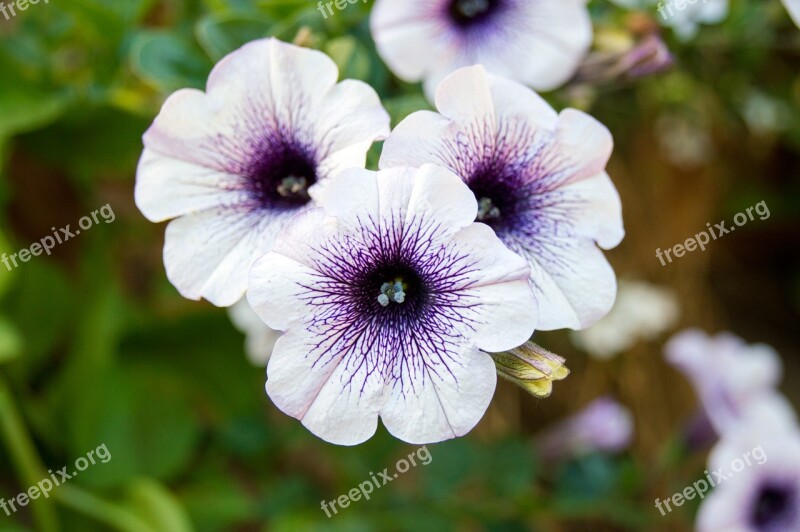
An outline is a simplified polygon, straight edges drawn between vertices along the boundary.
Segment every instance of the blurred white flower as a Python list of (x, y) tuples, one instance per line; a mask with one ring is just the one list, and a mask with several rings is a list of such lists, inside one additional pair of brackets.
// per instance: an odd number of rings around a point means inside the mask
[(589, 48), (592, 40), (592, 26), (585, 0), (377, 0), (371, 15), (371, 28), (378, 52), (394, 73), (410, 83), (424, 80), (426, 93), (432, 101), (437, 84), (450, 73), (462, 67), (482, 64), (489, 72), (516, 80), (539, 90), (552, 90), (565, 83), (573, 74)]
[(543, 459), (561, 459), (596, 452), (616, 453), (629, 448), (634, 433), (633, 418), (629, 410), (610, 396), (598, 398), (576, 414), (560, 422), (543, 433), (538, 440), (538, 447)]
[(796, 25), (800, 28), (800, 0), (782, 0), (789, 14)]
[(699, 509), (696, 526), (698, 532), (794, 532), (800, 530), (800, 433), (796, 425), (769, 407), (752, 410), (739, 424), (723, 437), (710, 454), (708, 468), (716, 485)]
[(768, 409), (786, 419), (794, 419), (793, 411), (785, 399), (774, 390), (781, 377), (782, 369), (780, 358), (772, 348), (763, 344), (748, 345), (741, 339), (729, 333), (722, 333), (712, 337), (699, 330), (693, 329), (676, 334), (665, 346), (666, 359), (684, 374), (691, 383), (712, 425), (718, 434), (723, 434), (740, 423), (750, 409), (757, 408)]
[(714, 155), (714, 145), (709, 129), (703, 122), (701, 117), (694, 115), (690, 117), (677, 114), (666, 114), (659, 117), (655, 125), (655, 132), (660, 151), (667, 160), (680, 167), (687, 169), (692, 169), (705, 165)]
[(746, 97), (742, 109), (742, 115), (748, 126), (754, 133), (764, 135), (774, 134), (791, 126), (792, 109), (779, 99), (771, 96), (767, 93), (755, 90), (752, 90)]
[(640, 340), (650, 340), (672, 328), (678, 320), (680, 307), (676, 295), (669, 289), (639, 281), (621, 280), (616, 301), (610, 313), (593, 326), (583, 331), (573, 331), (571, 335), (574, 344), (596, 358), (601, 359), (611, 358), (631, 348)]
[(228, 314), (234, 326), (246, 336), (245, 343), (245, 353), (252, 364), (259, 367), (266, 367), (275, 344), (281, 333), (267, 326), (251, 308), (245, 297), (236, 304), (228, 308)]

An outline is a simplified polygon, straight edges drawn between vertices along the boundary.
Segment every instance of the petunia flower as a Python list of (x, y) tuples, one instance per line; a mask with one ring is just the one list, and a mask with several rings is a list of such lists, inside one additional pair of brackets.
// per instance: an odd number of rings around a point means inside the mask
[(573, 343), (597, 359), (609, 359), (629, 349), (641, 340), (651, 340), (676, 325), (679, 314), (679, 305), (677, 296), (672, 290), (640, 281), (620, 280), (617, 299), (609, 314), (593, 325), (585, 330), (572, 332), (571, 336)]
[(462, 67), (482, 64), (491, 72), (517, 80), (538, 90), (552, 90), (564, 84), (574, 73), (589, 48), (592, 38), (592, 26), (585, 0), (377, 0), (371, 15), (371, 30), (379, 53), (394, 73), (405, 81), (414, 82), (424, 80), (425, 91), (431, 99), (439, 82), (450, 73)]
[(788, 418), (794, 418), (792, 410), (784, 398), (775, 391), (783, 370), (780, 359), (772, 348), (763, 344), (748, 345), (741, 339), (729, 333), (723, 333), (711, 338), (700, 330), (691, 329), (675, 335), (665, 346), (666, 359), (689, 379), (708, 418), (717, 434), (723, 434), (739, 424), (753, 405), (769, 404), (771, 410)]
[(274, 330), (267, 326), (251, 308), (245, 297), (240, 301), (227, 309), (232, 323), (239, 331), (245, 334), (245, 352), (249, 361), (255, 366), (266, 367), (269, 358), (280, 335), (279, 331)]
[(278, 408), (299, 420), (316, 435), (335, 444), (353, 445), (365, 441), (375, 432), (379, 415), (389, 432), (408, 443), (429, 443), (460, 436), (471, 430), (485, 412), (496, 386), (496, 370), (489, 352), (500, 352), (521, 345), (531, 337), (536, 324), (536, 303), (527, 282), (529, 269), (524, 260), (506, 248), (487, 225), (474, 223), (478, 202), (456, 174), (430, 164), (417, 169), (401, 168), (378, 172), (352, 169), (331, 180), (318, 197), (321, 208), (296, 216), (279, 236), (272, 251), (253, 265), (247, 296), (253, 308), (270, 327), (287, 332), (278, 341), (268, 365), (266, 391)]
[(583, 328), (603, 317), (613, 305), (616, 289), (615, 275), (598, 246), (607, 249), (615, 247), (624, 236), (619, 196), (604, 168), (611, 154), (613, 143), (609, 131), (593, 118), (577, 110), (568, 109), (558, 114), (534, 92), (515, 82), (488, 74), (480, 65), (459, 70), (443, 81), (437, 92), (436, 102), (439, 113), (424, 111), (413, 113), (397, 126), (385, 143), (380, 161), (380, 168), (431, 163), (445, 166), (462, 177), (479, 202), (478, 220), (491, 226), (508, 247), (527, 259), (531, 267), (531, 280), (541, 312), (538, 329)]
[(630, 411), (610, 396), (603, 396), (593, 401), (579, 412), (545, 431), (538, 439), (538, 448), (543, 457), (550, 460), (572, 457), (594, 452), (617, 453), (629, 448), (633, 435), (633, 417)]
[(716, 485), (701, 504), (697, 517), (696, 528), (699, 532), (727, 531), (732, 532), (776, 532), (800, 530), (800, 429), (780, 416), (775, 416), (771, 408), (753, 412), (733, 430), (724, 436), (711, 452), (708, 465), (708, 479)]
[(334, 62), (322, 53), (269, 39), (251, 42), (224, 58), (211, 72), (205, 92), (186, 88), (171, 95), (143, 139), (145, 148), (138, 166), (135, 194), (136, 204), (149, 220), (157, 222), (174, 219), (166, 229), (164, 258), (168, 278), (182, 295), (190, 299), (204, 298), (218, 306), (231, 306), (243, 297), (251, 262), (268, 251), (279, 229), (290, 217), (310, 207), (310, 197), (324, 181), (347, 167), (363, 167), (372, 142), (389, 134), (389, 119), (374, 90), (362, 82), (347, 80), (337, 84), (338, 71)]

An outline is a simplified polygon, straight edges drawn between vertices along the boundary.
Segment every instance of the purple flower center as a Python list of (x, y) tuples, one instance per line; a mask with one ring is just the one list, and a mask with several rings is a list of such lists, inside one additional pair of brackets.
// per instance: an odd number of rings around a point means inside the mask
[(400, 262), (396, 263), (380, 261), (369, 270), (364, 272), (359, 284), (364, 287), (362, 296), (366, 307), (368, 307), (370, 312), (382, 312), (399, 313), (407, 317), (418, 313), (427, 299), (427, 288), (425, 283), (413, 266)]
[(519, 193), (508, 185), (508, 181), (502, 178), (502, 169), (489, 164), (489, 167), (479, 170), (470, 177), (468, 184), (478, 201), (478, 210), (477, 221), (485, 223), (497, 231), (505, 226), (515, 211), (519, 200)]
[(467, 27), (479, 24), (489, 18), (498, 7), (502, 4), (502, 0), (451, 0), (449, 8), (449, 13), (452, 19), (458, 26)]
[(755, 529), (766, 532), (795, 529), (798, 512), (797, 489), (793, 484), (773, 483), (767, 483), (760, 488), (754, 504), (751, 516), (751, 522)]
[(254, 198), (261, 207), (267, 209), (295, 209), (303, 206), (311, 200), (307, 190), (317, 181), (316, 162), (312, 151), (299, 143), (281, 139), (266, 144), (253, 159), (246, 172), (250, 178), (249, 187)]

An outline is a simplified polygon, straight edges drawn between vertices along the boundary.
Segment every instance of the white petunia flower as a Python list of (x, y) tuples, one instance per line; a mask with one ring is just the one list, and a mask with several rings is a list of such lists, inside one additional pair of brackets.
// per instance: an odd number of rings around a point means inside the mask
[(657, 18), (662, 25), (672, 28), (678, 38), (688, 40), (695, 36), (701, 24), (718, 24), (728, 16), (729, 4), (728, 0), (665, 0), (656, 2)]
[(490, 352), (500, 352), (523, 344), (533, 333), (536, 323), (536, 303), (527, 282), (529, 268), (523, 260), (504, 246), (487, 225), (473, 223), (478, 208), (474, 196), (455, 174), (428, 164), (419, 169), (401, 168), (379, 172), (350, 169), (328, 183), (318, 198), (322, 207), (293, 218), (278, 238), (272, 251), (254, 264), (250, 277), (247, 300), (270, 327), (287, 332), (278, 341), (268, 366), (267, 394), (282, 411), (300, 420), (311, 432), (332, 443), (352, 445), (365, 441), (375, 432), (379, 415), (390, 433), (409, 443), (429, 443), (464, 435), (481, 419), (493, 395), (497, 376)]
[(228, 308), (228, 314), (235, 327), (245, 335), (245, 352), (250, 362), (255, 366), (266, 367), (277, 340), (281, 333), (268, 327), (252, 309), (244, 297), (241, 301)]
[(560, 422), (540, 436), (538, 446), (540, 452), (545, 459), (552, 460), (595, 452), (617, 453), (630, 447), (634, 431), (632, 413), (610, 396), (604, 396), (591, 403), (576, 414)]
[(780, 358), (772, 348), (763, 344), (748, 345), (741, 339), (729, 333), (722, 333), (712, 338), (701, 331), (693, 329), (676, 334), (665, 346), (666, 358), (689, 379), (713, 427), (718, 434), (723, 434), (740, 423), (749, 409), (757, 405), (770, 404), (770, 409), (786, 418), (792, 419), (794, 415), (791, 408), (783, 397), (776, 393), (775, 389), (781, 377), (782, 369)]
[(592, 38), (592, 26), (585, 0), (377, 0), (372, 12), (371, 29), (379, 53), (396, 75), (409, 82), (424, 80), (426, 93), (431, 100), (439, 82), (450, 73), (462, 67), (482, 64), (491, 72), (514, 79), (540, 90), (552, 90), (564, 84), (574, 73), (589, 48)]
[(800, 28), (800, 0), (782, 0), (782, 1), (790, 16), (796, 25)]
[(148, 219), (155, 222), (174, 219), (167, 228), (164, 255), (167, 276), (183, 296), (192, 299), (205, 298), (217, 306), (230, 306), (244, 296), (250, 264), (269, 249), (284, 221), (309, 207), (310, 197), (321, 182), (348, 167), (364, 167), (367, 151), (375, 140), (388, 135), (389, 118), (373, 89), (361, 82), (349, 80), (337, 84), (338, 71), (333, 61), (322, 53), (269, 39), (251, 42), (224, 58), (211, 72), (205, 93), (188, 88), (171, 95), (143, 139), (145, 148), (138, 166), (135, 196), (137, 206)]
[(437, 92), (436, 102), (439, 113), (425, 111), (414, 113), (401, 122), (386, 141), (380, 162), (380, 168), (431, 163), (447, 167), (461, 176), (479, 201), (478, 220), (491, 226), (508, 247), (527, 259), (531, 267), (531, 281), (541, 312), (538, 329), (583, 328), (603, 317), (613, 305), (616, 289), (616, 276), (598, 246), (607, 249), (615, 247), (624, 236), (619, 195), (604, 169), (614, 146), (609, 131), (593, 118), (577, 110), (568, 109), (558, 114), (533, 91), (512, 81), (488, 74), (480, 65), (459, 70), (443, 81)]
[(701, 505), (697, 516), (696, 529), (700, 532), (787, 532), (800, 530), (800, 432), (796, 426), (780, 416), (775, 416), (772, 409), (761, 409), (750, 414), (715, 446), (709, 458), (708, 469), (710, 478), (716, 485)]
[(631, 348), (640, 340), (651, 340), (674, 326), (679, 316), (679, 305), (677, 297), (671, 290), (638, 281), (629, 281), (621, 280), (616, 301), (610, 313), (598, 322), (585, 330), (575, 331), (571, 334), (574, 343), (594, 357), (600, 359), (609, 359)]

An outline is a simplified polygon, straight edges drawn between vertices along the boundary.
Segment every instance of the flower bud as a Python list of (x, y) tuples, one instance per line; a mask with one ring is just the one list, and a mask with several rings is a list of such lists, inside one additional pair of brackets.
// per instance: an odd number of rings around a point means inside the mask
[(556, 380), (563, 380), (569, 374), (569, 370), (564, 366), (565, 359), (548, 351), (535, 343), (530, 341), (525, 344), (507, 352), (492, 354), (498, 374), (502, 377), (518, 385), (533, 395), (539, 397), (548, 397), (552, 391), (552, 383)]

